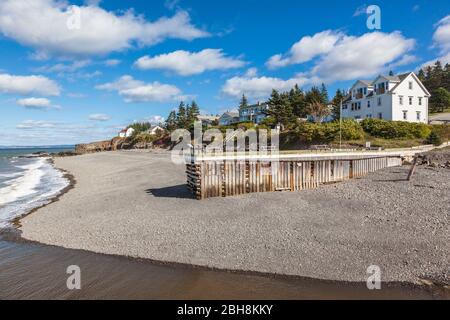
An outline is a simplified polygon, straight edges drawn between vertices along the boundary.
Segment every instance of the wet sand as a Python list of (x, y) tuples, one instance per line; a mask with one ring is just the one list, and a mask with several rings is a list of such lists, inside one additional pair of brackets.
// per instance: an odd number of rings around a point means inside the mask
[[(217, 271), (178, 265), (158, 265), (142, 260), (131, 259), (124, 257), (103, 255), (80, 250), (67, 249), (24, 241), (15, 237), (7, 239), (0, 237), (0, 299), (170, 299), (181, 300), (198, 299), (202, 300), (223, 299), (382, 299), (448, 299), (450, 296), (437, 288), (419, 287), (398, 283), (382, 284), (382, 290), (367, 290), (365, 283), (342, 283), (290, 277), (279, 277)], [(66, 286), (67, 277), (66, 270), (69, 265), (78, 265), (81, 270), (81, 290), (69, 291)]]
[(450, 251), (449, 240), (449, 171), (436, 171), (419, 169), (411, 182), (404, 182), (408, 168), (393, 168), (372, 174), (364, 178), (296, 193), (265, 193), (226, 198), (217, 198), (200, 201), (193, 200), (186, 187), (184, 167), (172, 164), (169, 153), (112, 152), (57, 159), (55, 165), (73, 174), (77, 182), (76, 186), (57, 201), (22, 219), (22, 229), (24, 238), (47, 244), (102, 253), (142, 258), (151, 260), (202, 266), (219, 269), (290, 275), (329, 280), (363, 282), (367, 277), (366, 268), (373, 264), (381, 266), (384, 281), (417, 283), (421, 279), (434, 279), (448, 284)]

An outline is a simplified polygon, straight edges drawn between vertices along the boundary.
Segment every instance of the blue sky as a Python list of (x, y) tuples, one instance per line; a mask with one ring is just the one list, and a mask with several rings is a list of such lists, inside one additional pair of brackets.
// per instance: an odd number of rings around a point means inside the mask
[[(2, 0), (0, 6), (0, 106), (2, 113), (0, 120), (0, 145), (29, 145), (70, 144), (112, 138), (121, 127), (131, 122), (144, 120), (161, 121), (182, 99), (188, 102), (195, 98), (204, 114), (216, 114), (236, 108), (240, 94), (245, 93), (252, 101), (265, 100), (273, 87), (284, 91), (296, 83), (305, 89), (325, 81), (331, 95), (339, 88), (348, 89), (357, 78), (371, 79), (380, 73), (414, 71), (438, 58), (450, 63), (450, 13), (448, 1), (323, 1), (244, 0), (238, 1), (175, 0), (161, 1), (110, 1)], [(377, 4), (381, 10), (381, 30), (368, 30), (366, 7)]]

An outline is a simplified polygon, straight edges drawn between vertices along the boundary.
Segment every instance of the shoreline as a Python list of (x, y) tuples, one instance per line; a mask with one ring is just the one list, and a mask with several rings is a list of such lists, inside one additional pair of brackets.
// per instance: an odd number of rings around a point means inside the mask
[(61, 197), (75, 187), (76, 183), (76, 179), (72, 174), (61, 168), (56, 167), (54, 162), (54, 158), (52, 157), (46, 160), (52, 165), (55, 170), (59, 171), (63, 174), (63, 178), (68, 180), (69, 184), (65, 187), (63, 189), (59, 190), (57, 194), (47, 200), (48, 202), (44, 204), (34, 208), (16, 217), (11, 220), (12, 227), (17, 230), (18, 230), (22, 227), (21, 220), (42, 208), (43, 208), (55, 202), (60, 200)]
[[(104, 256), (112, 256), (119, 257), (134, 261), (143, 261), (152, 265), (163, 266), (168, 266), (186, 269), (215, 271), (236, 274), (240, 274), (253, 275), (267, 277), (278, 279), (293, 279), (309, 281), (315, 281), (325, 283), (333, 283), (337, 285), (349, 286), (360, 284), (360, 281), (344, 281), (337, 279), (326, 279), (318, 277), (313, 277), (298, 275), (293, 275), (276, 272), (265, 272), (234, 268), (230, 269), (192, 263), (179, 262), (166, 260), (151, 259), (146, 257), (137, 257), (133, 255), (116, 254), (112, 253), (100, 252), (94, 250), (78, 248), (80, 249), (72, 249), (95, 253)], [(23, 237), (21, 228), (22, 224), (21, 220), (26, 218), (40, 210), (60, 200), (63, 195), (74, 189), (77, 182), (75, 176), (67, 170), (54, 165), (56, 169), (61, 170), (70, 181), (69, 185), (64, 189), (48, 203), (14, 219), (14, 226), (16, 231), (15, 235), (5, 237), (17, 241), (21, 241), (29, 243), (35, 243), (43, 245), (47, 245), (56, 247), (71, 248), (57, 244), (50, 244)], [(382, 283), (386, 285), (401, 286), (408, 288), (413, 288), (422, 290), (425, 288), (433, 288), (438, 291), (443, 290), (444, 297), (448, 292), (448, 283), (443, 282), (438, 278), (428, 277), (424, 279), (419, 279), (419, 282), (405, 281), (387, 281)]]

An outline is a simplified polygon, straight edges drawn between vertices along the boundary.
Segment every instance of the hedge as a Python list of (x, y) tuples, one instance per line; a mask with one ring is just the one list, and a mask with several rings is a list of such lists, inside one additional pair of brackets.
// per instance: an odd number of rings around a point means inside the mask
[(421, 123), (415, 123), (400, 121), (389, 121), (377, 119), (366, 119), (361, 121), (361, 125), (364, 131), (372, 136), (377, 137), (388, 139), (399, 138), (414, 138), (427, 139), (431, 132), (431, 129), (429, 125)]
[[(316, 141), (327, 142), (331, 142), (339, 138), (340, 123), (337, 121), (326, 123), (317, 123), (305, 122), (298, 125), (295, 129), (295, 133), (298, 138), (303, 141), (308, 142)], [(364, 132), (362, 128), (356, 121), (352, 120), (342, 120), (342, 139), (347, 140), (355, 140), (360, 139), (364, 137)]]

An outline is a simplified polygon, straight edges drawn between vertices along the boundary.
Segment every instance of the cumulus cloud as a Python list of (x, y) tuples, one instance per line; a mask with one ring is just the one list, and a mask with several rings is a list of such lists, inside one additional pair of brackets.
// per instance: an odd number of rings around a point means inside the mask
[(412, 39), (407, 39), (399, 32), (386, 33), (378, 32), (371, 32), (358, 37), (352, 36), (346, 36), (336, 43), (332, 50), (322, 57), (312, 69), (312, 74), (326, 82), (331, 82), (339, 80), (351, 80), (363, 77), (369, 77), (384, 72), (388, 64), (392, 64), (401, 60), (403, 56), (412, 50), (416, 42)]
[(329, 52), (333, 49), (335, 45), (343, 36), (340, 32), (329, 30), (327, 30), (311, 36), (305, 36), (292, 46), (289, 52), (285, 55), (281, 54), (274, 55), (267, 61), (266, 65), (271, 69), (283, 67), (294, 64), (297, 64), (309, 61), (318, 56)]
[(26, 108), (33, 109), (45, 110), (52, 109), (60, 109), (60, 106), (54, 105), (52, 105), (50, 100), (45, 98), (38, 98), (32, 97), (30, 98), (26, 98), (17, 100), (17, 104)]
[(13, 94), (27, 95), (32, 94), (39, 94), (45, 96), (56, 96), (60, 94), (60, 89), (59, 85), (55, 82), (43, 76), (32, 75), (28, 76), (21, 76), (6, 74), (0, 74), (0, 93)]
[(441, 49), (444, 53), (446, 53), (450, 51), (450, 15), (448, 15), (437, 23), (437, 27), (433, 35), (433, 40), (435, 45)]
[(178, 100), (181, 95), (181, 90), (175, 86), (167, 84), (162, 84), (158, 82), (146, 83), (139, 80), (135, 80), (132, 76), (126, 75), (113, 82), (95, 86), (98, 90), (117, 91), (119, 95), (123, 97), (125, 102), (160, 102)]
[(235, 68), (239, 68), (245, 65), (245, 62), (237, 58), (228, 57), (223, 53), (222, 49), (205, 49), (199, 52), (192, 52), (180, 50), (165, 54), (163, 54), (153, 57), (145, 56), (140, 58), (135, 62), (135, 66), (141, 70), (156, 69), (160, 69), (172, 71), (182, 76), (186, 76), (203, 73), (203, 72), (213, 70), (223, 70)]
[(449, 15), (442, 19), (435, 25), (436, 29), (433, 35), (433, 46), (439, 50), (439, 56), (435, 59), (433, 59), (422, 64), (421, 68), (426, 68), (427, 66), (434, 65), (438, 59), (443, 65), (450, 63), (450, 15)]
[(289, 90), (296, 85), (302, 86), (310, 82), (311, 80), (301, 75), (299, 75), (293, 78), (285, 80), (278, 78), (262, 76), (263, 77), (249, 77), (245, 76), (241, 77), (234, 77), (226, 81), (221, 90), (225, 95), (236, 98), (240, 98), (244, 93), (248, 98), (260, 99), (264, 99), (268, 97), (273, 89), (284, 91)]
[(375, 75), (384, 71), (389, 65), (394, 66), (405, 65), (414, 61), (414, 56), (407, 54), (415, 47), (415, 41), (412, 39), (407, 39), (398, 31), (390, 33), (374, 32), (364, 34), (360, 36), (349, 36), (340, 32), (327, 30), (316, 34), (312, 36), (305, 36), (298, 42), (294, 44), (288, 54), (284, 55), (276, 55), (270, 58), (267, 62), (267, 66), (272, 69), (289, 65), (302, 63), (317, 58), (314, 66), (310, 72), (310, 75), (321, 79), (325, 82), (332, 82), (338, 80), (352, 80), (361, 77), (367, 77)]
[(105, 114), (93, 114), (89, 115), (88, 119), (92, 121), (100, 121), (102, 122), (110, 120), (112, 118), (109, 115)]
[(96, 2), (80, 6), (70, 6), (66, 1), (48, 0), (1, 0), (0, 5), (0, 33), (23, 44), (36, 49), (35, 58), (44, 59), (56, 54), (70, 57), (105, 54), (130, 48), (137, 44), (144, 46), (150, 46), (170, 38), (189, 40), (209, 36), (208, 32), (200, 29), (191, 24), (189, 14), (185, 11), (180, 11), (171, 17), (163, 17), (153, 22), (146, 21), (142, 15), (136, 15), (131, 9), (122, 14), (120, 14), (100, 8)]

